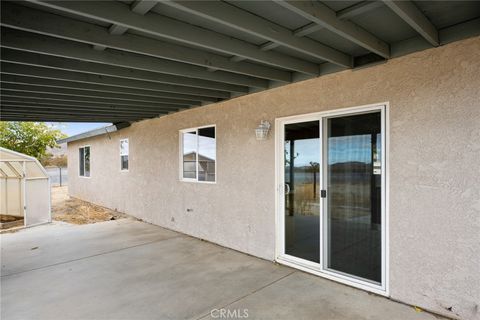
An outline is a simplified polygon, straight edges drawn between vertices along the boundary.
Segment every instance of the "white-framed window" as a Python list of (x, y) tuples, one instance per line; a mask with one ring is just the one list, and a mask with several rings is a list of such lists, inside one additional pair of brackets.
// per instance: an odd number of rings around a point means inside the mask
[(215, 125), (210, 125), (208, 126), (200, 127), (182, 130), (180, 132), (180, 179), (184, 181), (205, 182), (212, 183), (216, 183), (216, 129)]
[(84, 146), (79, 148), (79, 176), (84, 177), (90, 177), (90, 146)]
[(128, 171), (129, 167), (129, 140), (127, 139), (121, 139), (120, 142), (120, 167), (121, 171)]

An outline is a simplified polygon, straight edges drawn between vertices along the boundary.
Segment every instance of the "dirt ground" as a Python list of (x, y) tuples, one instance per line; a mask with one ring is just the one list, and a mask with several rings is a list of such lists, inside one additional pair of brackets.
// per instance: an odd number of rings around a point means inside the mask
[(4, 233), (9, 232), (9, 230), (17, 229), (23, 227), (24, 223), (23, 218), (24, 217), (1, 214), (0, 215), (0, 233)]
[(12, 222), (15, 221), (19, 220), (23, 220), (23, 217), (21, 217), (9, 215), (0, 214), (0, 223)]
[(51, 193), (52, 199), (52, 220), (61, 221), (74, 224), (87, 224), (104, 221), (121, 219), (127, 217), (125, 214), (99, 206), (88, 202), (73, 198), (68, 195), (68, 189), (67, 185), (62, 187), (52, 187)]

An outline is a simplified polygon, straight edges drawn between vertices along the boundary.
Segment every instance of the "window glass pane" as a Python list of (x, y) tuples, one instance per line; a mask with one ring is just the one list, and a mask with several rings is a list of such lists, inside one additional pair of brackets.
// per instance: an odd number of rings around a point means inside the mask
[(284, 157), (285, 187), (285, 221), (285, 253), (292, 256), (319, 263), (320, 259), (320, 139), (320, 122), (318, 120), (285, 125)]
[(85, 175), (84, 170), (84, 148), (79, 148), (79, 174), (80, 176), (84, 176)]
[(90, 147), (85, 147), (84, 150), (84, 161), (85, 165), (84, 169), (85, 173), (85, 176), (88, 177), (90, 176)]
[(121, 158), (121, 170), (128, 170), (128, 155), (122, 155)]
[(211, 127), (207, 128), (202, 128), (198, 130), (198, 181), (215, 181), (215, 173), (216, 151), (215, 131), (215, 127)]
[(183, 177), (187, 178), (196, 179), (196, 171), (195, 167), (197, 156), (197, 135), (195, 130), (191, 132), (183, 133), (182, 137), (183, 141)]
[(129, 145), (129, 140), (127, 139), (124, 139), (120, 140), (120, 150), (121, 166), (121, 170), (128, 170), (128, 165)]
[(327, 156), (328, 161), (327, 174), (327, 212), (328, 268), (376, 282), (381, 283), (381, 191), (382, 187), (381, 170), (381, 112), (359, 115), (339, 117), (328, 119)]
[(120, 140), (120, 155), (128, 155), (129, 153), (129, 143), (128, 139), (122, 139), (124, 140)]

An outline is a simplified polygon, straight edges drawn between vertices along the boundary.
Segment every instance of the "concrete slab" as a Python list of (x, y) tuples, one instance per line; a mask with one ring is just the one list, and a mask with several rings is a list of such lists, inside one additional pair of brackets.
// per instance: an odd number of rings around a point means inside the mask
[(52, 225), (29, 229), (13, 234), (2, 235), (1, 320), (20, 319), (179, 319), (220, 318), (220, 310), (247, 310), (248, 319), (433, 319), (433, 315), (415, 312), (413, 308), (345, 286), (209, 243), (141, 222), (129, 220), (122, 220), (82, 226)]
[(437, 319), (442, 318), (435, 315), (423, 312), (416, 312), (413, 308), (367, 292), (336, 283), (316, 276), (301, 272), (294, 273), (252, 294), (229, 305), (224, 306), (207, 315), (201, 319), (215, 319), (222, 312), (242, 314), (246, 312), (249, 319), (294, 319), (298, 320), (325, 319), (386, 320), (392, 320)]
[(75, 225), (56, 222), (51, 224), (21, 230), (15, 233), (1, 235), (1, 253), (2, 263), (1, 272), (2, 276), (26, 271), (91, 256), (157, 241), (183, 235), (171, 231), (138, 221), (130, 219), (119, 220), (83, 225)]

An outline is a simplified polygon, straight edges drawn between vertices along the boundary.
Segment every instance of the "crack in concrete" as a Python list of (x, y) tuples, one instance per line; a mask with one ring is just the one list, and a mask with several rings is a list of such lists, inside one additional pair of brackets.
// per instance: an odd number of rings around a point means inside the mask
[[(266, 288), (284, 279), (297, 272), (298, 271), (294, 270), (289, 273), (277, 279), (246, 294), (226, 304), (217, 308), (212, 308), (212, 310), (215, 309), (223, 309), (237, 302)], [(210, 315), (210, 311), (209, 313), (204, 314), (199, 317), (195, 318), (195, 320), (200, 320), (204, 319)]]
[(169, 238), (152, 241), (127, 247), (117, 249), (96, 254), (82, 257), (70, 260), (60, 262), (49, 265), (39, 267), (28, 270), (21, 271), (3, 275), (0, 276), (0, 278), (3, 278), (11, 276), (25, 273), (29, 272), (43, 269), (60, 265), (78, 261), (95, 257), (103, 255), (117, 252), (146, 245), (163, 241), (165, 241), (178, 238), (183, 238), (186, 236), (180, 235), (178, 236), (174, 236)]

